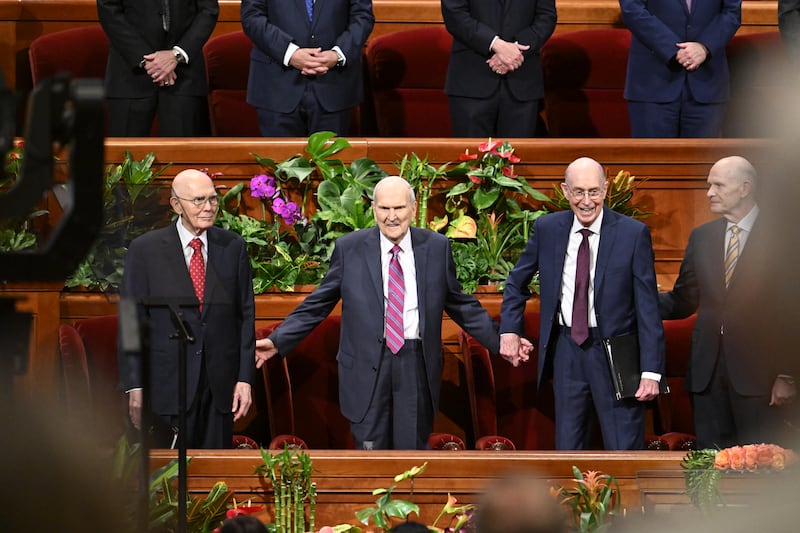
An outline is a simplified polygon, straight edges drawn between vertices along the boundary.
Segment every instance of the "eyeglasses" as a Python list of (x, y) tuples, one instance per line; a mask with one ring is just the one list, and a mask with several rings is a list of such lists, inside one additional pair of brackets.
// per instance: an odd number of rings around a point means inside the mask
[(603, 190), (598, 188), (594, 188), (587, 191), (580, 189), (574, 189), (567, 187), (571, 195), (582, 200), (585, 196), (592, 200), (599, 199), (603, 194)]
[(200, 208), (204, 207), (207, 202), (209, 203), (211, 207), (217, 207), (219, 203), (219, 195), (214, 195), (207, 197), (202, 197), (190, 199), (180, 197), (173, 193), (173, 197), (180, 200), (186, 201), (192, 203), (195, 207)]

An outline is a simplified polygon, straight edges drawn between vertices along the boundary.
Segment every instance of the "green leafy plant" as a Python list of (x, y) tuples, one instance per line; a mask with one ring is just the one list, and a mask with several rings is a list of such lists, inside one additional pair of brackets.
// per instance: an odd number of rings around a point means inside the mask
[(130, 241), (148, 231), (164, 225), (169, 216), (169, 210), (164, 208), (159, 195), (159, 188), (156, 180), (170, 165), (154, 170), (155, 155), (151, 152), (140, 160), (135, 159), (130, 152), (126, 150), (122, 164), (108, 166), (104, 180), (103, 201), (103, 227), (97, 240), (87, 256), (65, 283), (66, 288), (82, 287), (103, 290), (118, 290), (122, 277), (125, 255)]
[[(275, 509), (274, 530), (280, 533), (301, 533), (315, 530), (316, 485), (312, 480), (312, 464), (310, 456), (303, 452), (286, 446), (282, 452), (274, 455), (268, 450), (261, 449), (261, 453), (263, 464), (256, 468), (255, 473), (260, 475), (269, 481), (273, 489), (273, 498)], [(305, 513), (306, 502), (309, 509), (308, 520), (306, 522)]]
[(582, 533), (606, 531), (611, 524), (611, 519), (617, 514), (621, 504), (618, 484), (614, 476), (595, 471), (581, 472), (577, 467), (573, 466), (573, 475), (576, 482), (575, 488), (567, 488), (563, 486), (551, 489), (553, 495), (559, 498), (561, 503), (569, 509), (572, 528)]
[[(151, 473), (148, 486), (148, 498), (149, 504), (148, 531), (171, 532), (177, 530), (179, 496), (177, 487), (178, 461), (173, 460)], [(224, 482), (216, 482), (206, 497), (196, 496), (187, 498), (187, 509), (186, 524), (188, 533), (208, 533), (221, 524), (234, 495)], [(118, 442), (115, 450), (112, 475), (114, 479), (135, 490), (134, 476), (138, 471), (141, 452), (139, 444), (130, 445), (124, 435)], [(131, 507), (128, 511), (132, 532), (137, 522), (135, 507)], [(131, 498), (131, 502), (135, 505), (136, 498)], [(187, 467), (192, 458), (187, 457)]]
[(722, 474), (720, 470), (715, 470), (714, 463), (717, 450), (711, 449), (703, 449), (689, 451), (680, 464), (684, 470), (684, 476), (686, 487), (686, 492), (695, 507), (706, 513), (721, 502), (717, 487), (718, 482)]
[(419, 514), (419, 506), (410, 501), (393, 499), (392, 494), (398, 483), (410, 479), (410, 496), (413, 496), (413, 490), (414, 478), (425, 471), (427, 467), (427, 462), (420, 466), (416, 466), (394, 477), (395, 484), (387, 488), (380, 488), (373, 490), (372, 494), (381, 496), (376, 500), (375, 506), (356, 511), (355, 517), (366, 526), (372, 521), (378, 527), (388, 530), (392, 527), (392, 520), (396, 518), (406, 520), (411, 513)]
[[(21, 220), (5, 220), (0, 223), (0, 252), (22, 252), (36, 247), (38, 243), (37, 235), (31, 230), (31, 225), (34, 219), (47, 213), (47, 210), (34, 210)], [(17, 182), (21, 170), (24, 151), (24, 146), (23, 142), (18, 142), (5, 156), (3, 172), (0, 176), (0, 193), (14, 187)]]

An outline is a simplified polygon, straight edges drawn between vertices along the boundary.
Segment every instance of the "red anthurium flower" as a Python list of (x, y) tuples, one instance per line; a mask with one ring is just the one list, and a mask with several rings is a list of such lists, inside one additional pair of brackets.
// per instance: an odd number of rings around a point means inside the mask
[(514, 149), (508, 150), (499, 150), (495, 153), (501, 158), (508, 159), (512, 163), (517, 163), (521, 160), (518, 156), (514, 155)]
[(513, 166), (504, 166), (502, 169), (502, 174), (510, 178), (515, 178), (518, 176), (513, 173)]
[(481, 185), (483, 181), (480, 177), (474, 175), (470, 175), (469, 178), (473, 183), (477, 185)]
[(478, 155), (476, 154), (471, 154), (470, 155), (469, 150), (468, 148), (465, 152), (459, 155), (459, 160), (464, 161), (469, 160), (473, 160), (477, 159)]
[(483, 153), (489, 152), (493, 152), (496, 148), (502, 144), (502, 141), (493, 140), (490, 138), (486, 143), (482, 143), (478, 146), (478, 150)]

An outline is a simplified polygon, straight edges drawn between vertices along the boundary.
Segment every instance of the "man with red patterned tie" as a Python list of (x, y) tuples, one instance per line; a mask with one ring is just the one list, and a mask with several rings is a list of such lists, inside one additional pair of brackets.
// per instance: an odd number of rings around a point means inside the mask
[[(126, 258), (121, 296), (137, 303), (140, 319), (149, 325), (150, 380), (143, 377), (141, 354), (120, 354), (120, 386), (128, 393), (131, 422), (138, 428), (142, 417), (143, 386), (149, 382), (151, 411), (167, 425), (175, 428), (179, 417), (178, 378), (179, 341), (175, 337), (176, 328), (169, 310), (163, 307), (148, 307), (148, 300), (185, 300), (195, 295), (200, 303), (199, 308), (182, 308), (183, 317), (194, 340), (186, 349), (187, 386), (186, 391), (187, 426), (185, 435), (187, 448), (230, 448), (232, 441), (233, 423), (247, 413), (251, 404), (251, 386), (255, 371), (253, 359), (255, 338), (254, 303), (251, 272), (244, 241), (237, 234), (214, 226), (219, 200), (213, 182), (205, 173), (195, 170), (184, 170), (174, 177), (169, 204), (178, 216), (176, 224), (144, 234), (131, 242)], [(176, 444), (168, 439), (153, 443), (164, 447)], [(158, 431), (156, 438), (165, 437)]]
[(373, 209), (377, 227), (353, 232), (338, 239), (331, 258), (330, 269), (319, 287), (300, 304), (269, 337), (256, 342), (257, 367), (276, 354), (286, 355), (342, 301), (342, 318), (338, 362), (340, 410), (350, 423), (357, 449), (426, 449), (438, 408), (442, 366), (442, 317), (443, 311), (494, 354), (499, 350), (496, 325), (474, 297), (463, 293), (456, 277), (449, 241), (445, 236), (429, 230), (410, 227), (417, 207), (413, 188), (400, 176), (391, 176), (379, 181), (374, 190)]

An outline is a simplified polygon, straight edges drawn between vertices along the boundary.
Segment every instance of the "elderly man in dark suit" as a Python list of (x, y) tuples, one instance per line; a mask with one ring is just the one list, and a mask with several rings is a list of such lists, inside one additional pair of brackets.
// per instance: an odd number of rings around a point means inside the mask
[[(526, 301), (530, 296), (529, 285), (534, 273), (539, 272), (541, 321), (539, 336), (538, 380), (540, 385), (552, 371), (555, 396), (556, 448), (561, 449), (588, 449), (591, 443), (592, 407), (597, 412), (606, 449), (642, 449), (644, 445), (644, 402), (657, 397), (665, 363), (663, 329), (658, 313), (658, 298), (650, 233), (644, 224), (603, 206), (607, 187), (604, 170), (596, 161), (584, 157), (574, 161), (567, 168), (562, 189), (571, 206), (571, 211), (557, 212), (537, 219), (532, 236), (507, 280), (501, 311), (501, 355), (511, 358), (520, 351), (520, 337), (524, 332), (523, 315)], [(602, 343), (604, 339), (629, 334), (638, 334), (641, 377), (635, 397), (617, 400)]]
[(243, 29), (253, 43), (248, 84), (247, 101), (257, 109), (260, 130), (263, 136), (306, 136), (318, 131), (332, 131), (340, 135), (348, 135), (352, 108), (363, 100), (362, 68), (361, 64), (362, 48), (373, 27), (372, 0), (298, 0), (290, 2), (282, 0), (242, 0), (240, 10)]
[(775, 324), (781, 317), (770, 316), (775, 281), (786, 279), (772, 274), (781, 262), (768, 248), (768, 235), (761, 223), (756, 197), (757, 172), (750, 162), (737, 155), (718, 160), (708, 174), (708, 195), (711, 212), (722, 217), (692, 230), (678, 277), (672, 291), (660, 294), (660, 312), (664, 319), (684, 318), (697, 311), (686, 384), (692, 399), (698, 447), (723, 447), (779, 440), (781, 413), (778, 407), (791, 401), (796, 394), (791, 356), (784, 358), (782, 352), (793, 350), (780, 339), (787, 339), (785, 331), (776, 331)]
[(726, 102), (729, 96), (729, 74), (726, 53), (726, 46), (741, 24), (741, 0), (620, 0), (623, 22), (632, 34), (624, 96), (628, 100), (632, 137), (716, 137), (720, 135)]
[(493, 353), (498, 351), (498, 339), (496, 325), (474, 297), (463, 293), (457, 281), (448, 238), (429, 230), (409, 227), (417, 212), (414, 191), (403, 178), (393, 176), (382, 179), (375, 187), (373, 206), (377, 227), (354, 232), (337, 240), (331, 259), (330, 269), (319, 287), (300, 304), (269, 337), (257, 341), (257, 367), (277, 353), (287, 354), (342, 301), (342, 319), (338, 363), (340, 410), (351, 423), (351, 430), (357, 447), (363, 449), (426, 449), (438, 409), (442, 366), (442, 315), (443, 311)]
[[(185, 170), (174, 177), (170, 201), (172, 208), (179, 216), (175, 224), (145, 234), (131, 242), (126, 258), (121, 295), (139, 304), (141, 318), (149, 324), (150, 372), (147, 382), (142, 374), (142, 361), (140, 355), (120, 355), (120, 378), (122, 387), (128, 392), (130, 416), (134, 426), (140, 427), (143, 387), (148, 382), (152, 411), (170, 426), (175, 427), (179, 416), (178, 377), (179, 342), (174, 335), (176, 329), (169, 311), (162, 307), (147, 307), (152, 299), (184, 301), (196, 295), (200, 308), (183, 309), (183, 318), (195, 340), (187, 348), (187, 388), (186, 393), (187, 419), (186, 446), (190, 448), (230, 448), (232, 441), (233, 422), (244, 416), (251, 405), (251, 386), (255, 371), (254, 358), (255, 331), (252, 280), (245, 244), (239, 235), (213, 226), (219, 201), (212, 181), (205, 173), (195, 170)], [(163, 441), (154, 443), (164, 447), (172, 443)]]
[(109, 135), (114, 136), (150, 136), (154, 116), (158, 116), (159, 134), (163, 136), (196, 136), (209, 134), (206, 68), (202, 49), (215, 27), (219, 11), (218, 0), (97, 0), (98, 17), (110, 43), (105, 85), (108, 104)]
[(544, 92), (540, 55), (541, 48), (554, 31), (556, 20), (555, 0), (442, 0), (441, 7), (446, 28), (454, 37), (445, 87), (449, 102), (453, 135), (461, 137), (535, 137), (540, 105)]

